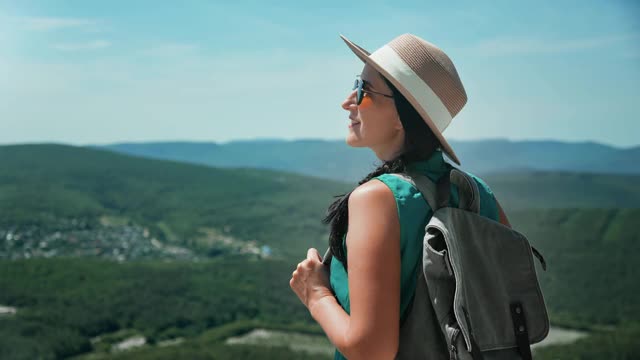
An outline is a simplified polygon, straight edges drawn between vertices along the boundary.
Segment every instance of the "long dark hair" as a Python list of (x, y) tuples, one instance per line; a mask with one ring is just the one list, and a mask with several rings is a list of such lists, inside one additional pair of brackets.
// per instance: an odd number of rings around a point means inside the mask
[[(428, 159), (440, 145), (434, 134), (415, 109), (390, 81), (382, 77), (392, 91), (395, 104), (401, 122), (405, 131), (404, 152), (392, 160), (383, 161), (378, 167), (359, 181), (357, 185), (361, 185), (382, 174), (404, 172), (408, 163), (415, 161)], [(348, 193), (334, 196), (338, 198), (329, 206), (326, 217), (322, 220), (324, 224), (330, 224), (330, 231), (329, 242), (332, 254), (347, 267), (347, 257), (342, 245), (348, 226), (348, 200), (352, 191)]]

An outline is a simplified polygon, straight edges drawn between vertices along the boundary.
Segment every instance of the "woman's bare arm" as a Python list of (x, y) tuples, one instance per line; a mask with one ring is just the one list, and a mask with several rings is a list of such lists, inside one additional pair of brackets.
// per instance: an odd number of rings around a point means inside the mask
[(374, 180), (361, 185), (349, 197), (349, 229), (346, 240), (348, 251), (348, 273), (351, 315), (346, 314), (332, 296), (323, 298), (310, 307), (311, 314), (322, 327), (333, 344), (350, 360), (367, 359), (392, 359), (397, 352), (399, 340), (400, 295), (400, 227), (396, 203), (392, 191), (380, 181)]

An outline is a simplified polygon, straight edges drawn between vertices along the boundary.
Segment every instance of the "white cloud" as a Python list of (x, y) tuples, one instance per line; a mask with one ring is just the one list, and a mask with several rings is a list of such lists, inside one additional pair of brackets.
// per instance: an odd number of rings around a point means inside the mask
[(66, 43), (56, 44), (52, 45), (52, 48), (62, 51), (74, 51), (93, 50), (97, 50), (106, 48), (111, 46), (111, 43), (109, 41), (101, 40), (95, 40), (90, 42), (78, 43)]
[(46, 17), (24, 17), (19, 21), (24, 29), (35, 31), (52, 31), (70, 28), (85, 28), (95, 26), (98, 22), (92, 19), (76, 18)]

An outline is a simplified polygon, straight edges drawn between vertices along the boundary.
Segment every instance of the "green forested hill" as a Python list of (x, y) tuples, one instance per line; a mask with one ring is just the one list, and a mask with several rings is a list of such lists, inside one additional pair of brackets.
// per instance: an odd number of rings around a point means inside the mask
[(262, 352), (249, 349), (240, 350), (221, 346), (224, 338), (252, 329), (246, 325), (319, 333), (319, 328), (312, 325), (310, 316), (289, 288), (288, 282), (293, 265), (279, 260), (251, 261), (243, 258), (201, 262), (136, 262), (126, 263), (84, 258), (57, 258), (8, 261), (0, 261), (0, 305), (9, 305), (17, 309), (16, 315), (0, 316), (0, 359), (60, 359), (94, 350), (109, 352), (112, 343), (133, 334), (144, 336), (149, 344), (156, 345), (164, 340), (178, 338), (194, 338), (209, 329), (217, 329), (207, 346), (214, 346), (220, 359), (232, 359), (231, 353), (245, 360), (260, 355), (264, 359), (297, 359), (296, 355), (285, 351)]
[(205, 232), (216, 230), (241, 241), (255, 240), (260, 244), (272, 245), (275, 253), (303, 255), (309, 246), (325, 246), (327, 229), (320, 221), (334, 196), (347, 190), (344, 184), (321, 179), (267, 170), (241, 169), (218, 169), (202, 166), (124, 156), (105, 151), (59, 145), (0, 146), (0, 214), (0, 227), (36, 225), (40, 228), (56, 227), (61, 218), (80, 217), (91, 223), (100, 216), (107, 215), (125, 218), (149, 228), (152, 234), (162, 240), (188, 246), (207, 245)]
[(585, 173), (529, 171), (514, 173), (495, 173), (482, 177), (490, 186), (504, 207), (511, 210), (562, 208), (640, 208), (640, 175), (621, 175)]
[[(108, 215), (124, 218), (147, 227), (161, 240), (199, 250), (206, 254), (217, 243), (207, 242), (206, 233), (214, 229), (241, 242), (256, 240), (261, 244), (268, 245), (291, 261), (304, 255), (309, 246), (325, 248), (327, 228), (319, 222), (333, 196), (349, 189), (346, 184), (274, 171), (250, 169), (220, 169), (166, 161), (136, 158), (103, 151), (62, 145), (0, 146), (0, 163), (4, 166), (0, 176), (0, 230), (26, 224), (35, 224), (42, 228), (59, 226), (58, 218), (88, 218)], [(507, 174), (485, 178), (507, 210), (508, 214), (517, 229), (523, 232), (548, 257), (550, 270), (542, 274), (550, 299), (561, 299), (553, 307), (557, 320), (566, 312), (570, 319), (590, 323), (615, 322), (632, 313), (634, 319), (640, 319), (633, 311), (636, 298), (628, 298), (636, 288), (628, 278), (634, 265), (640, 263), (640, 240), (636, 226), (640, 219), (639, 206), (633, 209), (633, 204), (640, 203), (640, 186), (635, 176), (557, 173)], [(565, 298), (584, 302), (576, 306), (582, 310), (594, 305), (588, 301), (597, 298), (603, 301), (611, 293), (605, 292), (587, 298), (565, 293), (591, 287), (593, 281), (611, 283), (622, 302), (597, 316), (595, 307), (582, 318), (572, 310)], [(556, 275), (576, 277), (566, 282), (557, 282)], [(604, 291), (605, 287), (595, 287), (593, 291)]]
[(547, 271), (538, 271), (544, 295), (554, 323), (575, 327), (603, 324), (615, 325), (627, 322), (640, 322), (640, 286), (637, 280), (635, 269), (640, 263), (640, 233), (637, 228), (640, 221), (640, 209), (581, 209), (531, 210), (514, 212), (509, 216), (514, 228), (525, 234), (534, 246), (542, 252), (548, 264)]
[[(0, 319), (0, 355), (13, 359), (55, 356), (60, 357), (90, 351), (107, 351), (113, 342), (133, 334), (142, 334), (151, 345), (142, 350), (121, 355), (123, 359), (186, 357), (211, 358), (300, 358), (300, 354), (288, 353), (285, 349), (231, 348), (222, 343), (225, 338), (247, 332), (256, 327), (322, 334), (288, 287), (288, 280), (295, 263), (281, 260), (251, 260), (244, 258), (221, 258), (200, 263), (184, 262), (143, 262), (119, 263), (100, 260), (56, 258), (9, 261), (0, 261), (0, 304), (15, 307), (18, 312), (12, 317)], [(619, 359), (633, 359), (637, 352), (634, 339), (640, 319), (640, 293), (634, 269), (640, 261), (640, 235), (636, 230), (640, 209), (557, 209), (553, 210), (529, 210), (513, 212), (510, 216), (515, 228), (523, 232), (546, 257), (548, 270), (538, 272), (552, 324), (586, 329), (619, 328), (615, 332), (603, 331), (580, 343), (597, 345), (585, 347), (605, 357), (623, 351), (626, 355)], [(556, 359), (565, 351), (561, 346), (541, 352), (545, 359)], [(156, 347), (164, 340), (185, 337), (185, 342), (166, 349)], [(582, 353), (578, 345), (568, 346), (573, 358), (579, 359)], [(1, 351), (11, 349), (10, 357)], [(100, 341), (90, 339), (104, 335)]]
[[(270, 245), (276, 254), (299, 256), (309, 246), (325, 247), (327, 228), (320, 222), (334, 196), (349, 190), (354, 185), (276, 171), (245, 168), (226, 169), (126, 156), (105, 151), (71, 146), (45, 145), (0, 146), (0, 163), (3, 167), (0, 177), (0, 228), (34, 225), (40, 229), (58, 230), (61, 219), (77, 218), (86, 227), (95, 227), (101, 217), (110, 216), (148, 228), (152, 236), (165, 242), (187, 247), (203, 253), (216, 253), (215, 242), (223, 235), (241, 242), (254, 241), (259, 245)], [(536, 208), (640, 208), (640, 176), (533, 172), (498, 174), (485, 178), (507, 211)]]
[[(215, 255), (212, 237), (269, 245), (284, 258), (258, 261), (246, 257), (220, 256), (200, 262), (106, 262), (98, 259), (64, 258), (0, 261), (0, 306), (16, 307), (16, 315), (0, 315), (0, 359), (60, 358), (93, 350), (107, 352), (112, 343), (133, 334), (143, 334), (152, 346), (140, 352), (122, 354), (121, 358), (169, 358), (183, 355), (190, 358), (251, 358), (296, 358), (301, 355), (283, 349), (229, 348), (221, 340), (257, 327), (319, 333), (287, 285), (292, 268), (309, 246), (326, 247), (326, 229), (320, 222), (332, 197), (349, 189), (348, 184), (268, 170), (244, 169), (223, 169), (131, 157), (98, 150), (59, 145), (0, 146), (0, 252), (8, 243), (42, 247), (41, 238), (48, 234), (70, 246), (77, 245), (83, 231), (90, 243), (103, 236), (104, 223), (134, 223), (164, 242)], [(547, 259), (548, 271), (538, 272), (553, 324), (575, 327), (622, 327), (619, 344), (628, 344), (640, 321), (640, 292), (633, 272), (640, 261), (640, 234), (636, 228), (640, 220), (638, 177), (560, 173), (520, 173), (485, 178), (504, 205), (515, 228), (525, 234)], [(185, 342), (164, 350), (155, 346), (163, 341), (183, 337)], [(121, 235), (150, 242), (144, 235), (132, 236), (139, 228), (123, 226)], [(606, 354), (614, 333), (595, 337)], [(556, 358), (561, 349), (549, 352), (548, 358)], [(45, 243), (43, 254), (54, 254)], [(28, 235), (37, 241), (26, 244)]]

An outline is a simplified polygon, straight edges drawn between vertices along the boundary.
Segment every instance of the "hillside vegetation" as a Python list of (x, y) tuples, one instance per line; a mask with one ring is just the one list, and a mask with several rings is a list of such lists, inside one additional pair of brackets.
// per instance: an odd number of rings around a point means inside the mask
[[(99, 150), (57, 145), (0, 146), (0, 277), (0, 305), (17, 310), (0, 315), (0, 359), (52, 359), (78, 356), (78, 360), (107, 358), (130, 359), (184, 358), (203, 359), (267, 359), (326, 358), (323, 354), (302, 355), (284, 347), (269, 348), (247, 345), (227, 345), (224, 340), (260, 328), (323, 335), (289, 288), (288, 281), (295, 265), (311, 245), (325, 249), (328, 229), (320, 221), (333, 197), (350, 189), (348, 184), (265, 169), (223, 169), (126, 156)], [(555, 173), (508, 173), (485, 178), (503, 204), (514, 227), (528, 237), (547, 259), (548, 269), (538, 273), (553, 324), (589, 330), (593, 335), (572, 345), (547, 348), (535, 356), (540, 359), (573, 358), (638, 358), (635, 339), (640, 321), (640, 292), (634, 275), (635, 266), (640, 263), (640, 216), (638, 176)], [(143, 337), (145, 345), (134, 351), (111, 353), (118, 342)], [(257, 254), (250, 251), (266, 246), (271, 250)]]
[(207, 241), (207, 232), (223, 233), (241, 241), (251, 241), (272, 246), (274, 254), (286, 256), (305, 254), (309, 246), (325, 247), (328, 230), (321, 220), (334, 195), (342, 194), (347, 188), (346, 184), (292, 174), (266, 170), (242, 169), (216, 169), (167, 161), (143, 159), (120, 155), (105, 151), (58, 145), (36, 145), (32, 146), (0, 146), (0, 163), (4, 164), (0, 177), (0, 228), (26, 228), (34, 224), (41, 231), (56, 232), (62, 220), (76, 217), (88, 227), (97, 227), (101, 216), (119, 217), (148, 228), (153, 236), (166, 243), (178, 244), (206, 252), (216, 246)]
[[(149, 244), (153, 237), (168, 246), (179, 246), (196, 255), (222, 255), (250, 243), (254, 253), (267, 244), (270, 255), (298, 258), (309, 247), (325, 248), (329, 229), (320, 222), (334, 197), (351, 189), (349, 184), (270, 170), (245, 168), (225, 169), (132, 157), (99, 150), (60, 145), (0, 146), (0, 162), (4, 165), (0, 177), (0, 232), (20, 232), (23, 238), (43, 238), (58, 233), (71, 234), (77, 239), (87, 239), (86, 231), (101, 232), (99, 242), (120, 256), (160, 257), (158, 247), (131, 248), (133, 240), (116, 250), (115, 238), (123, 238), (125, 233)], [(485, 179), (507, 211), (537, 208), (640, 208), (640, 176), (557, 173), (536, 172), (493, 175)], [(78, 250), (78, 255), (101, 251), (91, 247)], [(29, 244), (30, 252), (40, 244)], [(56, 242), (52, 237), (43, 246)], [(75, 255), (72, 250), (61, 255)]]

